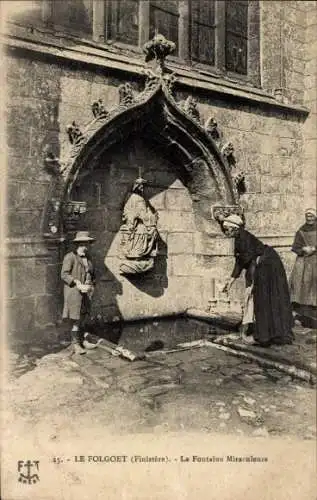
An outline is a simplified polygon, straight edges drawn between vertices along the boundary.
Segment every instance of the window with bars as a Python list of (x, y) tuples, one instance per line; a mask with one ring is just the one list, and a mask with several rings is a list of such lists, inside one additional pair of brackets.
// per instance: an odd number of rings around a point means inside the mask
[(60, 29), (61, 25), (67, 31), (79, 33), (84, 37), (93, 38), (96, 42), (105, 41), (139, 48), (157, 33), (161, 33), (167, 38), (175, 42), (177, 48), (175, 55), (180, 61), (195, 67), (215, 71), (219, 74), (231, 74), (259, 85), (259, 55), (260, 51), (259, 36), (259, 0), (236, 0), (41, 0), (42, 10), (46, 11), (45, 18), (47, 23)]

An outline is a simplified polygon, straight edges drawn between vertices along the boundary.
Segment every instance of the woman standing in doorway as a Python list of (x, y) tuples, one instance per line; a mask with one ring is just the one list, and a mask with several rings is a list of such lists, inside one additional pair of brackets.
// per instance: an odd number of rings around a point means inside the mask
[[(229, 215), (222, 223), (223, 230), (227, 237), (234, 237), (235, 247), (234, 251), (235, 257), (235, 265), (231, 277), (224, 286), (224, 291), (228, 292), (234, 282), (240, 275), (243, 269), (245, 270), (246, 287), (244, 313), (242, 323), (242, 340), (249, 344), (255, 343), (265, 346), (287, 344), (292, 343), (293, 337), (292, 329), (293, 323), (291, 304), (287, 279), (283, 264), (277, 252), (271, 247), (264, 244), (252, 234), (245, 229), (242, 219), (236, 215)], [(248, 335), (250, 329), (252, 334)]]
[(295, 235), (292, 250), (297, 256), (290, 280), (291, 301), (292, 301), (294, 312), (298, 314), (302, 322), (307, 324), (317, 321), (317, 226), (316, 209), (310, 208), (305, 211), (306, 223), (299, 228)]

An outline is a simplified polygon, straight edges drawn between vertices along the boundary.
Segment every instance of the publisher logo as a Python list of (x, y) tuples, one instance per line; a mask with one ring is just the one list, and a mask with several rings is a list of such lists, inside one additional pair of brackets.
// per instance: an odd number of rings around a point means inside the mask
[(39, 470), (39, 461), (33, 460), (35, 461), (27, 460), (28, 461), (19, 460), (17, 464), (18, 474), (19, 474), (18, 479), (19, 482), (26, 484), (33, 484), (37, 483), (40, 479), (38, 474)]

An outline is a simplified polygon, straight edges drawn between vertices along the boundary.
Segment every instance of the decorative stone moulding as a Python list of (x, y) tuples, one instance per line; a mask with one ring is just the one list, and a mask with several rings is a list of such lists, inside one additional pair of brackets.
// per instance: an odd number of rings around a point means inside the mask
[(167, 40), (161, 35), (157, 35), (143, 47), (147, 62), (157, 62), (156, 66), (152, 64), (144, 66), (145, 83), (143, 92), (135, 92), (129, 82), (118, 86), (119, 104), (112, 108), (106, 109), (101, 98), (92, 104), (93, 119), (85, 128), (81, 129), (74, 120), (66, 129), (70, 143), (68, 155), (62, 160), (46, 151), (44, 155), (44, 166), (52, 175), (51, 184), (42, 220), (42, 232), (47, 237), (58, 239), (79, 224), (86, 209), (85, 202), (71, 202), (73, 186), (80, 180), (82, 174), (90, 175), (99, 160), (114, 143), (126, 140), (137, 127), (142, 138), (160, 143), (160, 148), (166, 156), (171, 155), (188, 176), (190, 185), (195, 187), (198, 183), (203, 192), (204, 206), (216, 205), (216, 199), (221, 207), (234, 207), (238, 211), (240, 188), (243, 174), (234, 175), (232, 170), (235, 166), (234, 149), (232, 144), (228, 142), (222, 146), (217, 122), (212, 116), (203, 124), (200, 115), (196, 99), (189, 95), (184, 101), (177, 101), (173, 94), (176, 77), (165, 65), (165, 58), (175, 50), (175, 44)]

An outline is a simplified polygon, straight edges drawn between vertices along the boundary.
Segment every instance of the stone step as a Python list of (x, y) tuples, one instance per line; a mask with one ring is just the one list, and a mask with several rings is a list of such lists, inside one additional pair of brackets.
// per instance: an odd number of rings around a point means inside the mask
[(253, 345), (247, 345), (241, 342), (238, 337), (235, 339), (224, 336), (214, 338), (211, 342), (226, 346), (231, 347), (240, 351), (252, 353), (262, 358), (290, 366), (294, 366), (299, 369), (306, 370), (315, 375), (317, 375), (317, 368), (315, 363), (303, 358), (297, 345), (291, 345), (266, 348), (264, 347)]
[(241, 315), (237, 313), (227, 311), (229, 312), (219, 314), (205, 311), (201, 309), (191, 308), (186, 311), (186, 315), (189, 317), (199, 319), (207, 322), (226, 331), (236, 331), (241, 323)]

